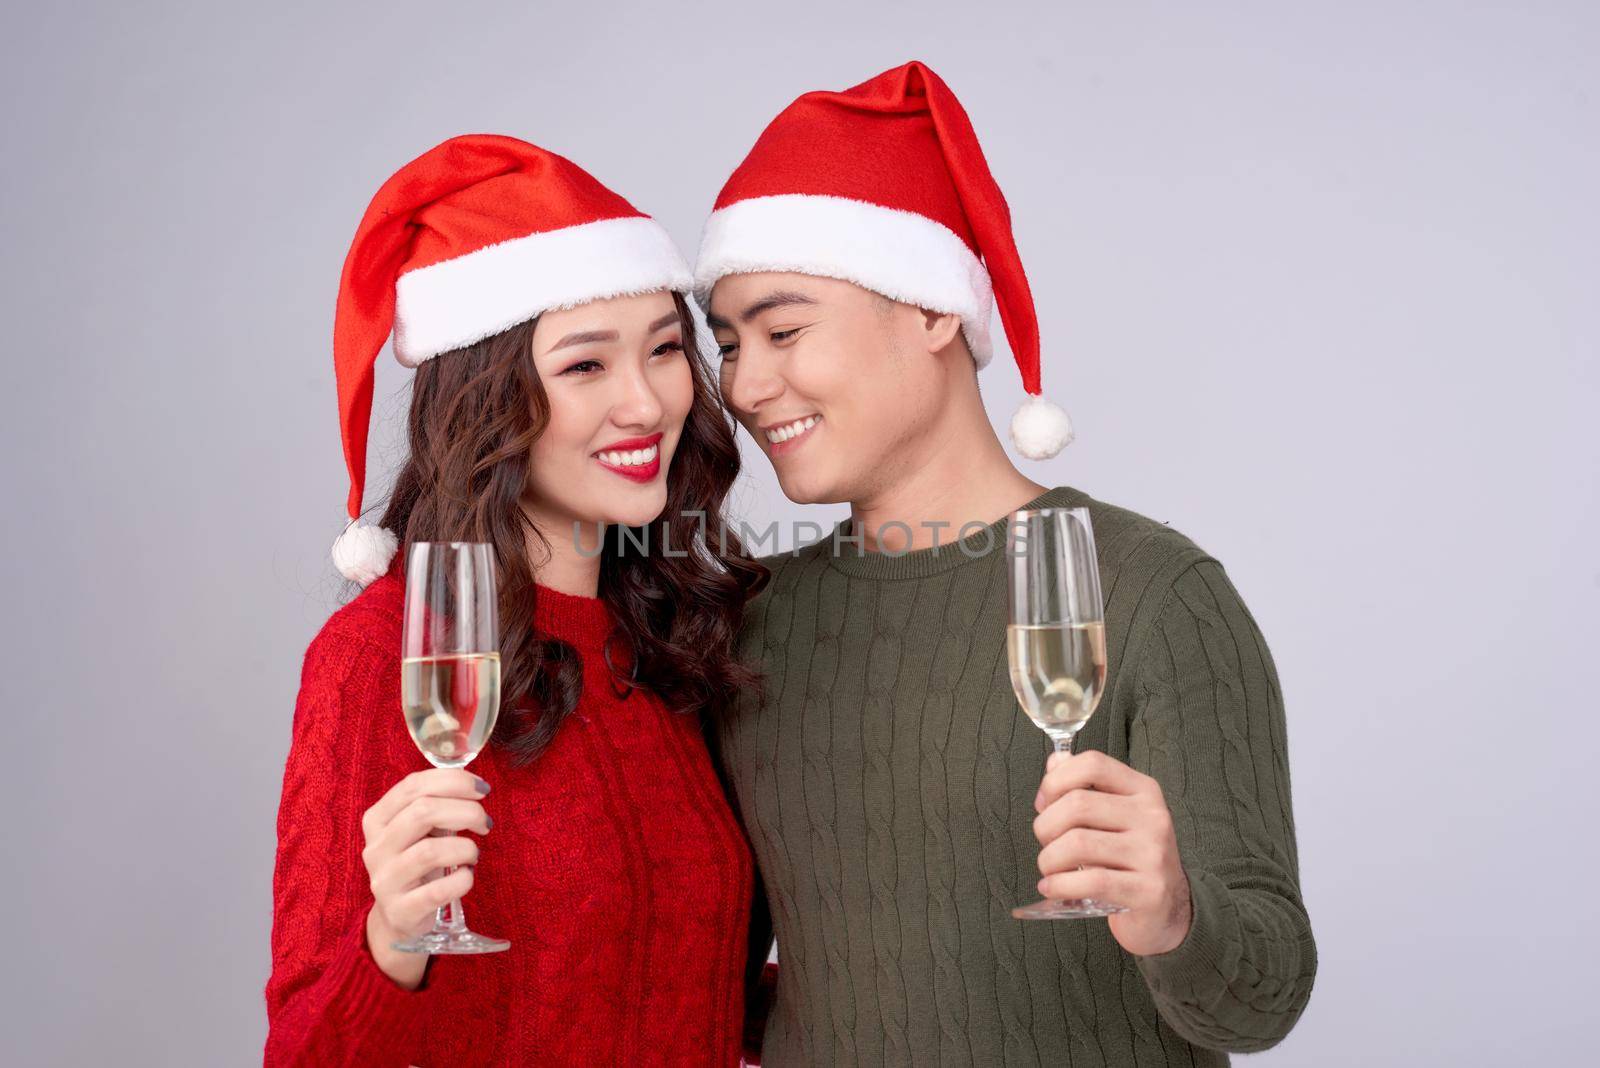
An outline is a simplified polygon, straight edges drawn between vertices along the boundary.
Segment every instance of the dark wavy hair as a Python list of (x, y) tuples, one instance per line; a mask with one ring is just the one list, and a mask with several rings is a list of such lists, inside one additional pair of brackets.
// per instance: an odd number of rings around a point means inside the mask
[[(388, 499), (381, 525), (396, 533), (404, 554), (415, 541), (481, 541), (494, 545), (499, 582), (503, 703), (490, 744), (505, 747), (519, 764), (535, 759), (578, 703), (584, 681), (579, 653), (559, 636), (535, 632), (535, 568), (528, 551), (529, 535), (550, 546), (519, 505), (529, 482), (531, 449), (550, 421), (550, 402), (530, 357), (536, 319), (422, 363), (415, 372), (409, 418), (409, 452)], [(693, 379), (693, 401), (668, 474), (666, 508), (650, 528), (608, 527), (601, 555), (599, 594), (619, 623), (605, 645), (612, 686), (620, 696), (636, 685), (655, 693), (674, 711), (713, 719), (740, 688), (758, 684), (759, 676), (736, 659), (736, 637), (745, 604), (767, 583), (769, 571), (750, 557), (724, 519), (722, 507), (741, 466), (732, 421), (716, 395), (711, 371), (697, 348), (694, 321), (681, 295), (674, 293)], [(674, 554), (638, 551), (647, 536), (649, 546), (674, 545)]]

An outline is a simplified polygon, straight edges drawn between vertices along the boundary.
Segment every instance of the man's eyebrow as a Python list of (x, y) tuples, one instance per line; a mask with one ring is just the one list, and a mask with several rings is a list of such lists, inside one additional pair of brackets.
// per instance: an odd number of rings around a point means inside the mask
[[(584, 344), (615, 341), (619, 339), (619, 333), (613, 330), (575, 332), (567, 335), (548, 350), (552, 352), (567, 347)], [(680, 323), (679, 313), (675, 310), (651, 323), (646, 332), (653, 334), (669, 325)]]
[[(774, 291), (746, 306), (738, 315), (739, 322), (748, 323), (766, 312), (780, 308), (799, 306), (816, 306), (818, 301), (802, 293), (794, 291)], [(707, 314), (708, 324), (714, 328), (731, 329), (731, 322), (716, 315)]]

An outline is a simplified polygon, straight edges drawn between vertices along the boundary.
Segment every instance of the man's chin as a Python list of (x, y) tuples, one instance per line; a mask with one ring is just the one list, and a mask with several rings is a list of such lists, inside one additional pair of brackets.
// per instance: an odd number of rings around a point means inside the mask
[(849, 499), (846, 489), (830, 480), (807, 477), (799, 473), (790, 473), (787, 477), (781, 474), (778, 477), (780, 487), (788, 499), (794, 504), (822, 504), (847, 503)]

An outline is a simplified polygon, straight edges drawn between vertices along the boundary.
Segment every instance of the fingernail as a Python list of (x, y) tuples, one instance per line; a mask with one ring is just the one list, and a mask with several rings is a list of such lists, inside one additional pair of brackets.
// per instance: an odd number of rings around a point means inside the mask
[(1037, 793), (1033, 802), (1033, 806), (1036, 812), (1040, 811), (1042, 803), (1043, 797), (1042, 791)]
[(1037, 891), (1042, 896), (1046, 894), (1047, 880), (1042, 878), (1037, 885)]
[(475, 787), (478, 793), (483, 794), (490, 792), (490, 784), (481, 778), (475, 776)]
[(486, 829), (492, 829), (494, 822), (492, 816), (488, 816), (486, 813)]

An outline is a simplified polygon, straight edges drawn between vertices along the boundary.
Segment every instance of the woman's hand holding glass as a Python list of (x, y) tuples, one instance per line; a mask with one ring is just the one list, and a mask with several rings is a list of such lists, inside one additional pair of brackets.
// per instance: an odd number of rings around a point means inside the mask
[[(413, 990), (421, 983), (428, 959), (424, 954), (395, 950), (394, 943), (411, 941), (431, 929), (438, 910), (470, 891), (478, 858), (478, 843), (455, 832), (488, 833), (492, 823), (481, 802), (489, 784), (466, 770), (432, 768), (407, 775), (363, 814), (362, 827), (365, 843), (362, 855), (374, 899), (366, 924), (367, 942), (376, 964), (397, 984)], [(439, 878), (440, 869), (456, 869)]]

